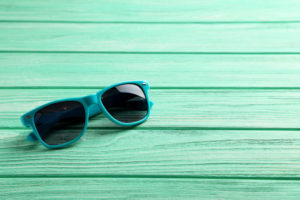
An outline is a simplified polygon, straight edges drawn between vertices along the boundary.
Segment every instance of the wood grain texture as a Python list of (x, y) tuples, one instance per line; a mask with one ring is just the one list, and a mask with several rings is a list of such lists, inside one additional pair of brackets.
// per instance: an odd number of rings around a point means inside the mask
[(75, 54), (45, 53), (0, 53), (0, 86), (5, 87), (28, 87), (33, 86), (44, 87), (42, 86), (50, 87), (54, 86), (59, 87), (104, 87), (118, 82), (132, 80), (148, 80), (152, 87), (217, 87), (221, 88), (228, 87), (300, 87), (300, 55), (189, 55), (147, 54)]
[(82, 22), (86, 21), (97, 22), (115, 21), (122, 22), (175, 22), (197, 22), (202, 21), (206, 22), (219, 21), (289, 21), (300, 20), (300, 16), (299, 11), (300, 7), (297, 0), (267, 0), (263, 1), (257, 0), (241, 0), (243, 1), (231, 0), (226, 1), (220, 0), (203, 1), (193, 0), (184, 1), (180, 0), (173, 0), (171, 4), (168, 0), (157, 0), (153, 1), (141, 0), (129, 0), (125, 1), (113, 0), (108, 1), (102, 0), (89, 0), (88, 2), (79, 0), (53, 0), (49, 1), (29, 0), (21, 0), (23, 1), (13, 0), (8, 1), (0, 0), (0, 20), (21, 20), (66, 21), (77, 21)]
[[(150, 97), (155, 103), (149, 120), (138, 127), (205, 127), (234, 128), (300, 128), (299, 124), (300, 112), (300, 95), (299, 90), (246, 90), (241, 89), (229, 90), (216, 89), (196, 90), (195, 89), (181, 90), (173, 89), (165, 90), (154, 89), (150, 91)], [(99, 90), (94, 89), (90, 90), (78, 89), (23, 89), (10, 90), (2, 89), (0, 93), (0, 127), (22, 127), (19, 117), (26, 112), (36, 107), (52, 100), (56, 100), (62, 98), (76, 97), (95, 93)], [(102, 115), (99, 116), (89, 122), (89, 127), (117, 127)]]
[(200, 180), (190, 179), (132, 179), (94, 178), (90, 179), (86, 178), (62, 178), (14, 179), (1, 179), (0, 181), (0, 191), (3, 198), (8, 199), (72, 199), (136, 199), (225, 199), (235, 200), (245, 199), (245, 195), (249, 199), (262, 199), (279, 200), (283, 199), (292, 200), (297, 200), (300, 194), (299, 189), (300, 181), (268, 181), (222, 180), (216, 180), (204, 179)]
[(92, 177), (111, 176), (115, 177), (122, 176), (128, 176), (137, 178), (146, 176), (159, 178), (174, 177), (192, 177), (196, 179), (205, 177), (224, 178), (237, 178), (267, 179), (271, 178), (275, 180), (288, 179), (298, 180), (300, 176), (299, 150), (300, 140), (300, 135), (298, 131), (276, 131), (216, 130), (163, 130), (159, 129), (147, 130), (111, 130), (89, 129), (81, 140), (69, 148), (48, 151), (37, 142), (33, 143), (24, 140), (29, 131), (13, 129), (0, 129), (0, 177), (6, 176), (10, 177), (21, 176), (36, 176), (43, 177), (49, 175), (57, 176)]
[[(299, 155), (300, 136), (299, 132), (300, 106), (299, 56), (300, 52), (300, 3), (295, 0), (238, 1), (234, 0), (188, 1), (145, 0), (111, 1), (51, 0), (46, 2), (37, 0), (11, 1), (0, 0), (0, 199), (49, 199), (60, 198), (69, 199), (102, 198), (135, 199), (299, 199), (300, 169)], [(58, 150), (47, 150), (38, 143), (26, 142), (25, 137), (31, 130), (22, 127), (19, 118), (21, 114), (51, 100), (95, 93), (99, 89), (113, 83), (131, 79), (145, 79), (151, 82), (150, 98), (155, 102), (150, 119), (145, 123), (132, 129), (121, 129), (102, 116), (91, 119), (85, 136), (73, 146)]]
[(104, 52), (108, 51), (117, 52), (212, 52), (242, 53), (254, 52), (263, 53), (267, 52), (288, 53), (300, 53), (300, 40), (298, 39), (300, 34), (300, 23), (276, 24), (179, 24), (81, 24), (43, 23), (0, 23), (0, 51), (72, 51)]

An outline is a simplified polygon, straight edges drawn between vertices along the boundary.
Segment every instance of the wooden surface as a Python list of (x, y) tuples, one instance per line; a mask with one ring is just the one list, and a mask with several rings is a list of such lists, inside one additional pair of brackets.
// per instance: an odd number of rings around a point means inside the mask
[[(300, 39), (300, 2), (295, 0), (260, 1), (256, 0), (228, 1), (219, 0), (203, 1), (194, 0), (156, 1), (137, 0), (119, 1), (41, 0), (8, 1), (0, 0), (0, 199), (83, 199), (87, 198), (148, 199), (300, 199)], [(58, 150), (47, 150), (38, 143), (30, 143), (24, 139), (31, 129), (23, 128), (19, 120), (21, 114), (44, 103), (61, 98), (81, 96), (94, 93), (108, 85), (127, 80), (147, 80), (151, 83), (150, 97), (155, 103), (149, 121), (132, 129), (125, 129), (117, 126), (102, 116), (90, 120), (85, 136), (73, 146)]]

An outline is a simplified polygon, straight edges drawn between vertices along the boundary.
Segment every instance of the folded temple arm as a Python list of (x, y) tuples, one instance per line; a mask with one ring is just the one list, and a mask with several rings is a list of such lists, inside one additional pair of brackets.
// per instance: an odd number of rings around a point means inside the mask
[[(84, 97), (84, 99), (88, 106), (89, 112), (89, 117), (92, 117), (97, 115), (101, 113), (102, 112), (100, 108), (98, 103), (97, 96), (95, 95), (91, 95)], [(32, 141), (33, 141), (37, 140), (36, 135), (35, 137), (34, 133), (30, 133), (27, 137), (27, 140)], [(27, 125), (25, 120), (25, 116), (23, 116), (22, 121), (24, 125)], [(150, 107), (151, 109), (154, 104), (151, 100), (150, 102)]]
[[(93, 104), (89, 106), (89, 117), (92, 117), (97, 115), (101, 113), (102, 112), (98, 104)], [(150, 110), (154, 104), (154, 102), (150, 101)]]

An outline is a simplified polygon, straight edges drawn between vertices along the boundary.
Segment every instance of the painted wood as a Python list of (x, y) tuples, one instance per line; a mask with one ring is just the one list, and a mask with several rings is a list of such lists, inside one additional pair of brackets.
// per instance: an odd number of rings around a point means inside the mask
[(8, 199), (62, 199), (107, 199), (111, 198), (118, 199), (238, 199), (264, 199), (277, 200), (286, 199), (290, 200), (294, 199), (297, 200), (299, 196), (299, 181), (283, 181), (265, 180), (261, 181), (257, 180), (236, 180), (186, 179), (156, 179), (146, 178), (142, 179), (120, 178), (40, 178), (3, 179), (0, 179), (0, 191), (3, 198)]
[[(238, 128), (292, 128), (299, 129), (300, 107), (300, 94), (298, 89), (285, 90), (279, 89), (271, 90), (257, 89), (259, 90), (237, 89), (230, 90), (214, 89), (206, 89), (202, 90), (192, 89), (166, 89), (162, 90), (158, 89), (150, 90), (150, 97), (155, 103), (149, 120), (139, 127), (199, 127)], [(99, 90), (93, 89), (77, 89), (18, 89), (12, 90), (6, 89), (2, 89), (0, 93), (0, 127), (22, 127), (19, 117), (27, 111), (52, 100), (63, 98), (76, 97), (95, 93)], [(89, 122), (89, 127), (117, 127), (111, 122), (102, 115)]]
[[(171, 3), (164, 0), (156, 1), (107, 1), (51, 0), (46, 2), (34, 0), (8, 1), (0, 0), (0, 193), (1, 199), (67, 198), (72, 199), (95, 198), (158, 199), (299, 199), (299, 149), (300, 137), (299, 130), (300, 106), (299, 81), (300, 25), (299, 2), (294, 0), (262, 1), (213, 0), (208, 2), (193, 0), (183, 1), (175, 0)], [(22, 127), (19, 121), (20, 115), (32, 108), (54, 99), (84, 95), (96, 92), (98, 87), (103, 87), (112, 83), (129, 79), (148, 79), (154, 86), (150, 94), (155, 104), (151, 117), (148, 122), (133, 129), (121, 129), (100, 116), (90, 121), (89, 128), (84, 138), (74, 146), (65, 149), (49, 151), (37, 143), (30, 143), (24, 140), (30, 130)]]
[(189, 87), (216, 87), (220, 88), (229, 87), (300, 87), (300, 55), (199, 55), (187, 54), (183, 55), (153, 54), (80, 54), (40, 53), (0, 53), (0, 86), (5, 87), (29, 87), (33, 86), (44, 87), (87, 87), (95, 88), (104, 87), (118, 82), (132, 80), (148, 80), (152, 87), (176, 87), (180, 88)]
[(174, 130), (154, 129), (142, 130), (136, 129), (128, 130), (122, 129), (116, 130), (88, 129), (83, 138), (72, 147), (59, 150), (47, 150), (38, 143), (32, 143), (24, 140), (29, 131), (17, 129), (0, 129), (0, 176), (19, 177), (33, 176), (44, 177), (48, 175), (59, 176), (80, 176), (84, 177), (111, 176), (130, 176), (134, 177), (153, 176), (163, 176), (156, 178), (177, 177), (208, 178), (212, 177), (222, 179), (230, 178), (277, 179), (300, 179), (299, 169), (300, 171), (299, 155), (300, 135), (298, 131), (265, 131), (259, 130), (255, 131), (239, 130)]
[(262, 53), (268, 52), (285, 53), (300, 53), (300, 40), (298, 39), (300, 34), (300, 24), (296, 23), (281, 24), (283, 23), (261, 24), (257, 23), (251, 24), (76, 24), (50, 23), (0, 23), (0, 51), (40, 51), (103, 52), (187, 52), (208, 52), (247, 53), (251, 52)]
[(258, 0), (244, 0), (240, 1), (234, 0), (214, 0), (206, 1), (190, 0), (186, 1), (178, 0), (173, 0), (171, 4), (168, 0), (157, 0), (153, 1), (141, 0), (129, 0), (125, 1), (112, 0), (108, 1), (102, 0), (89, 0), (88, 2), (79, 0), (53, 0), (49, 1), (29, 0), (21, 0), (23, 1), (13, 0), (8, 1), (0, 0), (0, 20), (27, 20), (50, 21), (75, 21), (82, 22), (86, 21), (95, 22), (162, 22), (193, 22), (236, 21), (300, 21), (300, 13), (299, 15), (300, 6), (298, 0), (266, 0), (262, 1)]

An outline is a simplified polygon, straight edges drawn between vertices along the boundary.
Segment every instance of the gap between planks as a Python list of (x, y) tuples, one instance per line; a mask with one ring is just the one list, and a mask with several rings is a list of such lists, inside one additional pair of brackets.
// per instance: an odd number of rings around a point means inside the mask
[[(107, 126), (109, 127), (88, 127), (88, 129), (93, 130), (128, 130), (132, 129), (139, 130), (239, 130), (258, 131), (258, 130), (265, 131), (300, 131), (300, 128), (282, 128), (254, 127), (159, 127), (161, 126), (155, 127), (139, 127), (139, 126), (131, 128), (121, 127), (111, 127)], [(0, 130), (29, 130), (29, 128), (21, 127), (6, 127), (2, 126), (1, 125)]]
[(300, 53), (300, 52), (290, 52), (286, 51), (282, 52), (250, 52), (252, 51), (247, 52), (243, 52), (215, 51), (217, 52), (210, 51), (206, 52), (202, 51), (173, 51), (175, 52), (167, 51), (96, 51), (98, 50), (92, 51), (80, 51), (60, 50), (0, 50), (0, 53), (37, 53), (35, 54), (44, 53), (51, 53), (78, 54), (160, 54), (173, 55), (171, 54), (180, 55), (299, 55)]
[[(176, 86), (161, 86), (163, 87), (157, 86), (151, 86), (151, 90), (165, 90), (163, 89), (170, 90), (210, 90), (208, 89), (217, 90), (300, 90), (300, 87), (198, 87), (190, 86), (192, 87), (182, 86), (184, 87)], [(0, 89), (50, 89), (63, 89), (61, 90), (70, 89), (103, 89), (107, 86), (0, 86)]]
[(214, 25), (215, 24), (291, 24), (300, 23), (300, 21), (299, 20), (295, 20), (275, 21), (75, 21), (67, 20), (69, 21), (61, 20), (0, 20), (0, 23), (53, 23), (74, 24), (184, 24), (210, 24)]
[(88, 174), (78, 175), (74, 174), (70, 175), (51, 174), (47, 175), (25, 174), (23, 175), (0, 175), (0, 179), (3, 178), (57, 178), (110, 178), (131, 179), (129, 178), (136, 179), (138, 178), (143, 179), (147, 178), (152, 179), (205, 179), (211, 179), (242, 180), (276, 180), (281, 181), (279, 180), (285, 181), (289, 180), (300, 181), (300, 177), (273, 177), (259, 176), (253, 177), (231, 176), (208, 176), (186, 175), (141, 175), (135, 174), (137, 175), (115, 174)]

